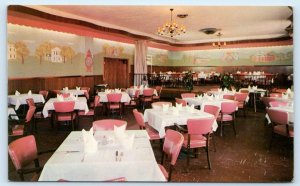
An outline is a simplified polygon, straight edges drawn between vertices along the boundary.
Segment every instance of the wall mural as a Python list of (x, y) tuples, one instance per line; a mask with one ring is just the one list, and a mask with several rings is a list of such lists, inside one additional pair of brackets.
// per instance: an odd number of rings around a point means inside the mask
[(88, 51), (86, 53), (85, 62), (86, 72), (92, 72), (93, 70), (93, 57), (89, 48)]
[(110, 45), (106, 43), (103, 45), (103, 49), (102, 50), (104, 54), (105, 55), (109, 57), (119, 57), (123, 54), (124, 48), (121, 46), (110, 46)]

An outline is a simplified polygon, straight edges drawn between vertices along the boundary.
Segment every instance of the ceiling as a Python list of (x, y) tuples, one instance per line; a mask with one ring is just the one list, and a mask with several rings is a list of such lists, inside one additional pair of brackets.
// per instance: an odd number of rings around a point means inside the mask
[[(222, 41), (234, 41), (258, 39), (268, 39), (273, 38), (286, 37), (288, 33), (284, 30), (292, 23), (288, 18), (293, 14), (292, 10), (286, 6), (115, 6), (83, 5), (56, 5), (38, 6), (33, 5), (26, 6), (34, 9), (59, 16), (81, 20), (93, 23), (102, 26), (126, 31), (130, 33), (146, 36), (158, 40), (166, 41), (171, 43), (182, 44), (207, 43), (218, 40), (216, 33), (210, 36), (198, 30), (212, 27), (220, 29), (223, 35), (221, 38)], [(173, 18), (180, 24), (186, 25), (186, 33), (173, 38), (157, 35), (157, 28), (162, 26), (165, 22), (170, 20), (170, 8), (174, 8), (174, 14)], [(176, 14), (188, 14), (188, 17), (182, 19), (177, 17)]]

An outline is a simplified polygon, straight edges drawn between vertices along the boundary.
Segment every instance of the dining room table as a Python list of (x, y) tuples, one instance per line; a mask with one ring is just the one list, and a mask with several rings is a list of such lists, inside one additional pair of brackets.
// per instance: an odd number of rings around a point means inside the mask
[(66, 94), (67, 93), (80, 96), (85, 95), (85, 92), (87, 92), (87, 90), (75, 89), (66, 89), (68, 90), (64, 89), (59, 91), (61, 92), (59, 93), (63, 93)]
[(32, 98), (35, 104), (36, 103), (45, 103), (45, 99), (44, 99), (43, 95), (39, 94), (30, 94), (26, 93), (24, 94), (12, 95), (8, 95), (8, 104), (14, 105), (15, 106), (15, 110), (18, 110), (21, 105), (27, 105), (26, 99)]
[[(66, 98), (63, 98), (63, 101), (75, 101), (74, 111), (75, 110), (81, 110), (85, 111), (85, 114), (88, 113), (89, 109), (87, 104), (87, 100), (86, 97), (78, 97), (75, 99), (73, 99), (70, 97)], [(42, 112), (42, 113), (45, 118), (48, 117), (49, 113), (49, 111), (54, 110), (55, 110), (54, 105), (53, 103), (56, 102), (61, 101), (57, 99), (59, 98), (50, 98), (45, 104), (43, 109)]]
[(268, 92), (268, 90), (260, 88), (257, 88), (250, 87), (246, 88), (241, 88), (239, 91), (241, 92), (243, 90), (248, 90), (249, 92), (249, 93), (253, 94), (253, 98), (254, 112), (256, 112), (257, 108), (256, 103), (257, 95), (258, 93), (260, 97), (264, 97)]
[[(205, 104), (206, 105), (214, 105), (219, 107), (220, 109), (223, 102), (234, 102), (234, 100), (231, 100), (222, 98), (223, 96), (222, 94), (219, 98), (219, 96), (207, 96), (199, 97), (187, 98), (183, 98), (186, 102), (187, 100), (188, 105), (200, 106), (200, 110), (203, 111), (204, 111)], [(235, 109), (238, 110), (238, 107)]]
[(152, 147), (149, 140), (150, 138), (145, 130), (125, 130), (126, 135), (134, 135), (133, 142), (131, 148), (125, 148), (124, 144), (118, 139), (114, 131), (95, 131), (93, 136), (96, 141), (97, 145), (94, 152), (85, 152), (84, 147), (83, 133), (80, 131), (75, 131), (71, 132), (46, 163), (40, 176), (38, 181), (56, 181), (60, 180), (73, 181), (105, 181), (117, 178), (122, 177), (131, 182), (165, 182), (166, 180), (156, 161)]
[[(108, 96), (108, 94), (117, 93), (117, 92), (98, 92), (98, 96), (100, 96), (100, 101), (98, 102), (104, 103), (108, 102), (107, 94)], [(127, 94), (129, 93), (123, 92), (118, 92), (121, 93), (122, 94), (121, 98), (121, 102), (124, 103), (129, 103), (131, 99), (129, 95)]]
[(8, 111), (8, 117), (12, 117), (10, 118), (14, 120), (19, 120), (19, 118), (16, 113), (14, 109), (15, 108), (11, 108), (9, 107), (7, 111)]
[[(148, 89), (150, 88), (144, 88), (130, 87), (132, 88), (127, 88), (126, 91), (129, 95), (130, 97), (131, 95), (131, 97), (135, 95), (135, 91), (140, 90), (140, 95), (143, 95), (143, 90)], [(157, 91), (154, 87), (153, 90), (154, 88), (153, 95), (158, 96), (158, 95)]]
[[(187, 125), (187, 120), (190, 119), (207, 118), (211, 118), (215, 117), (213, 115), (197, 109), (185, 107), (182, 107), (182, 110), (177, 111), (179, 112), (174, 112), (174, 107), (169, 107), (166, 111), (162, 108), (158, 109), (146, 109), (144, 113), (144, 121), (148, 123), (151, 127), (158, 131), (160, 137), (164, 137), (165, 135), (165, 128), (170, 126), (174, 126), (175, 124), (182, 125)], [(213, 132), (217, 130), (218, 125), (216, 121), (214, 121), (212, 128)]]
[[(276, 110), (283, 111), (288, 113), (288, 118), (289, 124), (294, 124), (294, 108), (293, 104), (291, 104), (287, 106), (270, 107), (268, 108), (270, 109)], [(270, 125), (271, 121), (267, 113), (265, 117)]]

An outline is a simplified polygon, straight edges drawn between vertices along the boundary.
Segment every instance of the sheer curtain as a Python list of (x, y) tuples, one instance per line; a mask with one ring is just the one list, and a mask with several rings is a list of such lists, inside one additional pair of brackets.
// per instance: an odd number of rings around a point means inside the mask
[[(146, 59), (147, 51), (147, 41), (145, 40), (139, 40), (136, 42), (135, 51), (134, 69), (134, 85), (140, 85), (142, 84), (143, 74), (147, 75), (147, 63)], [(140, 75), (137, 75), (138, 74)]]

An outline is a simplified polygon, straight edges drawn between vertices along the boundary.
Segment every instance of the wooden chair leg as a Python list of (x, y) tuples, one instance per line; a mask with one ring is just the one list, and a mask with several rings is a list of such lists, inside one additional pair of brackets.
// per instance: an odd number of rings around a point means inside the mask
[(190, 156), (190, 148), (188, 144), (187, 151), (187, 161), (186, 168), (186, 172), (189, 172)]
[[(209, 169), (211, 169), (211, 165), (209, 155), (209, 140), (206, 140), (206, 150), (208, 165)], [(208, 138), (207, 137), (207, 139), (208, 139)]]
[(216, 152), (216, 148), (215, 137), (214, 132), (212, 132), (211, 135), (213, 143), (214, 148), (214, 152)]

